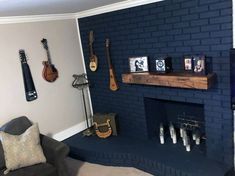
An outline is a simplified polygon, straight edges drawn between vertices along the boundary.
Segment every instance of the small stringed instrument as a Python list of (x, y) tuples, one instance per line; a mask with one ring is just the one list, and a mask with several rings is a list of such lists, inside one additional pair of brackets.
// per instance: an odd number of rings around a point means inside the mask
[[(109, 118), (106, 122), (106, 123), (99, 124), (96, 122), (94, 122), (95, 131), (98, 137), (102, 138), (106, 138), (110, 136), (112, 133), (112, 129), (110, 124), (110, 120)], [(99, 128), (101, 127), (107, 127), (107, 130), (105, 132), (101, 132)]]
[(109, 74), (110, 82), (109, 84), (110, 90), (114, 91), (118, 90), (119, 87), (118, 86), (117, 81), (115, 75), (114, 69), (111, 62), (110, 52), (109, 51), (110, 43), (109, 39), (106, 39), (106, 51), (107, 59), (109, 67)]
[(90, 60), (89, 67), (91, 71), (95, 72), (97, 70), (98, 66), (98, 59), (96, 55), (94, 54), (93, 49), (94, 36), (93, 31), (90, 31), (89, 36), (89, 44), (90, 56)]
[(47, 42), (47, 39), (42, 38), (44, 39), (41, 40), (41, 44), (42, 43), (45, 50), (46, 50), (47, 56), (48, 61), (47, 59), (47, 61), (43, 61), (44, 68), (43, 69), (42, 75), (45, 80), (49, 82), (54, 82), (58, 77), (58, 72), (54, 65), (52, 64), (49, 50)]
[(24, 50), (19, 50), (19, 54), (21, 62), (23, 77), (25, 92), (27, 102), (28, 101), (32, 101), (38, 98), (37, 94), (34, 84), (30, 69), (28, 64), (27, 63), (25, 52)]

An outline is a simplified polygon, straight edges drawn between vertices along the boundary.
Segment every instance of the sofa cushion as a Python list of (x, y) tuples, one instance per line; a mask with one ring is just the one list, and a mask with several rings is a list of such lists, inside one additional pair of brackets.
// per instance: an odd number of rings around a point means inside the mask
[[(19, 135), (26, 131), (32, 124), (27, 117), (24, 116), (13, 119), (1, 127), (0, 130), (1, 131), (7, 132), (7, 133), (15, 135)], [(2, 147), (2, 143), (0, 141), (0, 169), (6, 168), (5, 167), (5, 163), (4, 152)]]
[[(43, 164), (38, 164), (33, 166), (21, 168), (22, 169), (18, 169), (14, 171), (9, 172), (6, 176), (57, 176), (56, 168), (51, 165), (52, 164), (46, 163), (41, 163)], [(0, 173), (1, 176), (4, 175), (4, 170), (1, 170)]]
[(4, 152), (2, 147), (2, 143), (0, 141), (0, 170), (4, 168), (5, 167), (5, 163)]
[(7, 123), (0, 128), (0, 131), (3, 131), (10, 134), (15, 135), (19, 135), (25, 132), (32, 124), (27, 117), (23, 116), (21, 117), (19, 117), (12, 120)]
[(24, 134), (18, 135), (12, 135), (4, 132), (0, 132), (0, 135), (3, 148), (4, 152), (5, 160), (7, 171), (13, 170), (24, 167), (29, 166), (40, 163), (46, 162), (46, 159), (43, 153), (42, 146), (41, 148), (40, 142), (38, 125), (34, 124), (23, 133)]

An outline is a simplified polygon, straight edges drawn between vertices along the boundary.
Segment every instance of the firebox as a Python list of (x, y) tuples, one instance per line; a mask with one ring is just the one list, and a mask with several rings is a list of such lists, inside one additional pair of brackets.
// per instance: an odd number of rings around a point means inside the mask
[(148, 136), (150, 139), (154, 139), (159, 140), (160, 143), (168, 145), (172, 144), (181, 143), (186, 146), (185, 139), (188, 140), (188, 143), (191, 143), (188, 148), (186, 147), (187, 151), (191, 151), (192, 147), (196, 144), (201, 146), (196, 148), (201, 150), (206, 151), (205, 143), (206, 137), (205, 129), (204, 110), (204, 105), (200, 104), (181, 102), (172, 101), (149, 98), (145, 97), (144, 99)]

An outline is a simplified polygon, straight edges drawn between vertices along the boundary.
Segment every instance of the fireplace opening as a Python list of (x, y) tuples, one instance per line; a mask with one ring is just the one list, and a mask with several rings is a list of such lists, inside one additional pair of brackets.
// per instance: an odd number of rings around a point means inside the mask
[(200, 104), (162, 100), (150, 98), (145, 97), (144, 100), (146, 117), (147, 127), (147, 131), (149, 139), (157, 140), (164, 145), (168, 145), (175, 144), (184, 146), (186, 151), (199, 150), (204, 153), (206, 152), (206, 141), (205, 143), (206, 137), (205, 129), (204, 110), (204, 105)]

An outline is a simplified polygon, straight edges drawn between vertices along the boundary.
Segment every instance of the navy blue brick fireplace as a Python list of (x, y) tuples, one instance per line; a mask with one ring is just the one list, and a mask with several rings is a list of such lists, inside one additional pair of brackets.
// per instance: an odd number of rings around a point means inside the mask
[[(148, 139), (148, 134), (144, 98), (146, 97), (154, 99), (186, 103), (193, 103), (202, 105), (204, 110), (205, 130), (207, 138), (206, 143), (206, 153), (207, 157), (224, 163), (231, 167), (233, 163), (233, 123), (231, 105), (230, 76), (230, 66), (229, 51), (232, 46), (232, 0), (166, 0), (161, 2), (103, 14), (79, 19), (79, 23), (83, 49), (87, 69), (88, 77), (91, 83), (91, 95), (94, 112), (114, 112), (118, 114), (119, 132), (120, 136), (127, 136), (139, 139)], [(138, 85), (131, 85), (123, 84), (121, 80), (121, 75), (129, 71), (128, 58), (132, 56), (148, 56), (150, 63), (150, 70), (154, 71), (154, 58), (158, 56), (163, 56), (170, 55), (173, 59), (173, 67), (174, 71), (182, 71), (182, 57), (189, 54), (204, 54), (212, 58), (210, 65), (217, 76), (217, 82), (215, 86), (208, 90), (197, 90)], [(105, 53), (105, 39), (110, 37), (111, 43), (111, 57), (115, 69), (120, 90), (113, 92), (109, 90), (109, 86), (108, 66)], [(95, 35), (94, 50), (99, 59), (99, 67), (97, 72), (91, 72), (88, 67), (89, 63), (88, 34), (90, 30), (93, 30)]]

